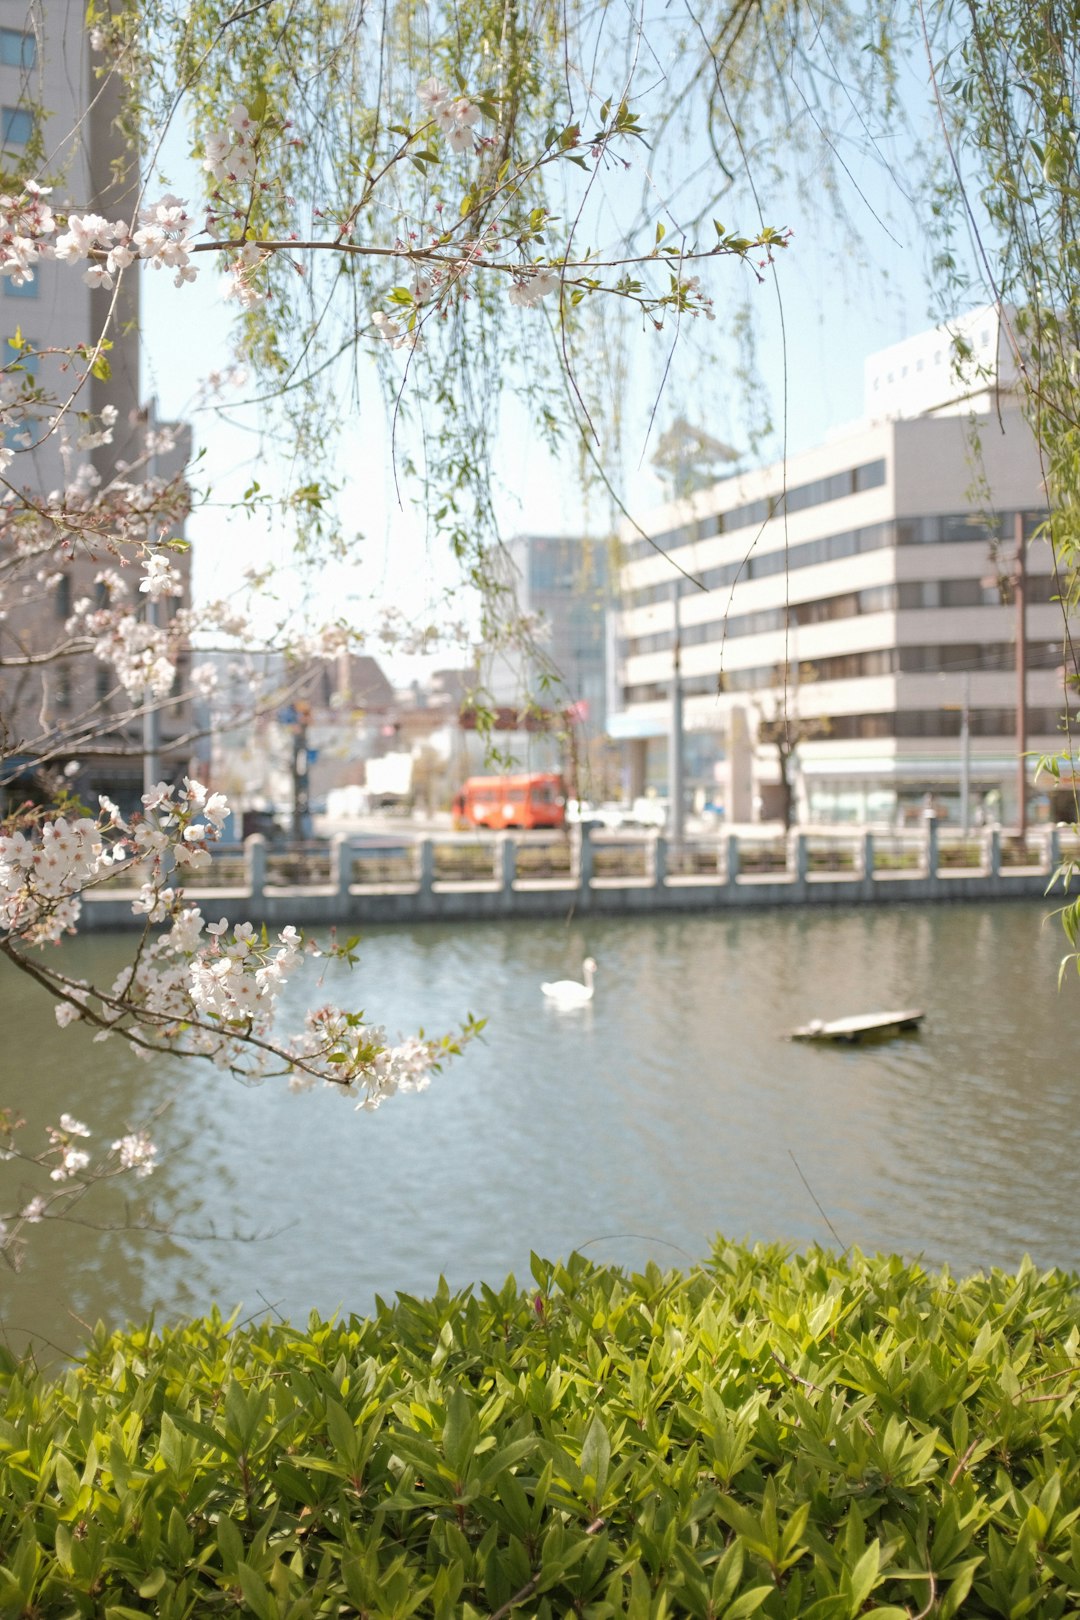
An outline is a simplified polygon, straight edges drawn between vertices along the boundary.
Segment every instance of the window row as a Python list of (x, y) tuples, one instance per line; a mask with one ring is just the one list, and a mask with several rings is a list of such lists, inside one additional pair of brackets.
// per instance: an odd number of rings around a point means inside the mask
[[(1002, 642), (916, 646), (870, 650), (799, 661), (789, 680), (792, 685), (808, 685), (813, 682), (855, 679), (895, 674), (989, 672), (1010, 672), (1016, 670), (1015, 644)], [(706, 691), (730, 693), (764, 691), (780, 684), (782, 666), (775, 663), (682, 678), (684, 695), (693, 695)], [(1065, 661), (1059, 642), (1035, 642), (1028, 645), (1027, 667), (1032, 670), (1059, 669)], [(627, 704), (661, 700), (670, 696), (670, 681), (662, 680), (626, 687), (623, 696)]]
[[(991, 515), (950, 514), (892, 520), (757, 554), (752, 548), (742, 557), (678, 581), (679, 596), (729, 587), (738, 581), (768, 577), (873, 551), (912, 544), (936, 544), (979, 540), (988, 545), (1012, 539), (1014, 513), (1003, 513)], [(645, 606), (672, 599), (674, 582), (669, 580), (626, 593), (626, 606)], [(1046, 512), (1024, 513), (1025, 535), (1029, 540), (1046, 519)], [(677, 551), (673, 560), (680, 562)]]
[[(835, 716), (827, 721), (828, 729), (822, 740), (839, 741), (885, 739), (959, 738), (962, 718), (960, 709), (936, 709)], [(970, 735), (977, 737), (996, 737), (1012, 739), (1016, 731), (1016, 709), (1007, 708), (972, 708), (969, 714)], [(1063, 711), (1060, 707), (1029, 706), (1027, 712), (1028, 733), (1032, 736), (1053, 736), (1063, 728)], [(715, 690), (715, 678), (710, 678), (710, 684), (686, 695), (704, 695)], [(667, 695), (662, 687), (655, 692), (657, 698)]]
[[(88, 688), (92, 684), (95, 704), (108, 704), (115, 695), (124, 695), (113, 668), (103, 664), (97, 664), (92, 671), (92, 682), (85, 668), (74, 670), (67, 662), (58, 662), (50, 668), (46, 678), (49, 684), (52, 705), (58, 712), (67, 713), (75, 706), (75, 696), (79, 696), (79, 707), (85, 707), (88, 700)], [(181, 661), (177, 666), (170, 693), (173, 698), (183, 696), (187, 683), (186, 671)]]
[[(1002, 605), (998, 585), (969, 578), (934, 581), (891, 583), (799, 604), (784, 605), (680, 627), (680, 644), (686, 647), (860, 616), (871, 613), (939, 608), (952, 608)], [(626, 657), (671, 650), (673, 633), (670, 629), (622, 641), (621, 654)], [(1029, 604), (1045, 604), (1058, 598), (1058, 588), (1053, 575), (1032, 575), (1027, 578), (1025, 595)]]
[[(838, 716), (831, 721), (828, 737), (839, 740), (878, 738), (959, 738), (962, 718), (959, 708), (922, 711), (901, 711), (897, 713)], [(969, 711), (970, 731), (972, 736), (1014, 738), (1016, 730), (1016, 708), (976, 709)], [(1053, 735), (1061, 729), (1063, 716), (1061, 708), (1029, 707), (1027, 711), (1028, 731), (1034, 735)]]
[[(54, 589), (53, 604), (55, 617), (62, 621), (67, 620), (73, 612), (73, 578), (68, 572), (61, 572)], [(111, 599), (108, 586), (104, 580), (99, 579), (79, 586), (81, 595), (89, 600), (94, 611), (99, 611), (109, 607)], [(181, 596), (169, 596), (157, 598), (158, 621), (164, 622), (172, 618), (183, 605)]]
[(659, 535), (652, 539), (639, 538), (623, 547), (624, 561), (633, 561), (650, 554), (658, 548), (666, 552), (695, 540), (735, 531), (744, 527), (757, 526), (782, 513), (793, 513), (884, 485), (886, 478), (886, 462), (881, 458), (789, 489)]

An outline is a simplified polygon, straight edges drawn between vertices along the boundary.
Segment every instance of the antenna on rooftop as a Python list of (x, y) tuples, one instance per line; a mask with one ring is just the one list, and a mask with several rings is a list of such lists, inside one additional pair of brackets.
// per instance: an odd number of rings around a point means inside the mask
[(670, 485), (672, 496), (679, 497), (713, 484), (730, 468), (741, 459), (739, 452), (729, 445), (710, 436), (703, 429), (693, 426), (680, 415), (661, 437), (652, 461), (659, 474)]

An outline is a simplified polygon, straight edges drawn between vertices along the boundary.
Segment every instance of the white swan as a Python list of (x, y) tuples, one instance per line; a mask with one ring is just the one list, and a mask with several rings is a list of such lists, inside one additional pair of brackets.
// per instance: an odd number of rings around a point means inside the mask
[(593, 997), (594, 992), (593, 977), (596, 970), (596, 962), (591, 957), (587, 957), (582, 964), (584, 983), (571, 980), (565, 980), (543, 983), (541, 987), (543, 994), (558, 1006), (564, 1008), (572, 1008), (586, 1005)]

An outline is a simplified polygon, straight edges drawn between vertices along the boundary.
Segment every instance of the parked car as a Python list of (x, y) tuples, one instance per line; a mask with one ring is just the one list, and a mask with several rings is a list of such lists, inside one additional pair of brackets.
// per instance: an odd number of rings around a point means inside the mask
[(635, 799), (631, 808), (624, 816), (624, 824), (642, 827), (662, 829), (667, 825), (669, 810), (668, 799), (654, 796), (646, 796)]

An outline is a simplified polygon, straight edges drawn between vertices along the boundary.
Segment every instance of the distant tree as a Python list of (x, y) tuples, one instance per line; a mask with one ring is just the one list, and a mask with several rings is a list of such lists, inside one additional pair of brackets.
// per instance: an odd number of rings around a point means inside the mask
[(790, 830), (795, 821), (794, 785), (792, 779), (792, 768), (801, 742), (827, 735), (830, 729), (829, 719), (821, 716), (804, 716), (799, 713), (799, 686), (816, 678), (816, 670), (809, 664), (798, 665), (797, 681), (790, 663), (777, 666), (771, 689), (754, 700), (757, 717), (757, 740), (759, 744), (773, 747), (776, 752), (781, 798), (781, 817), (785, 831)]

